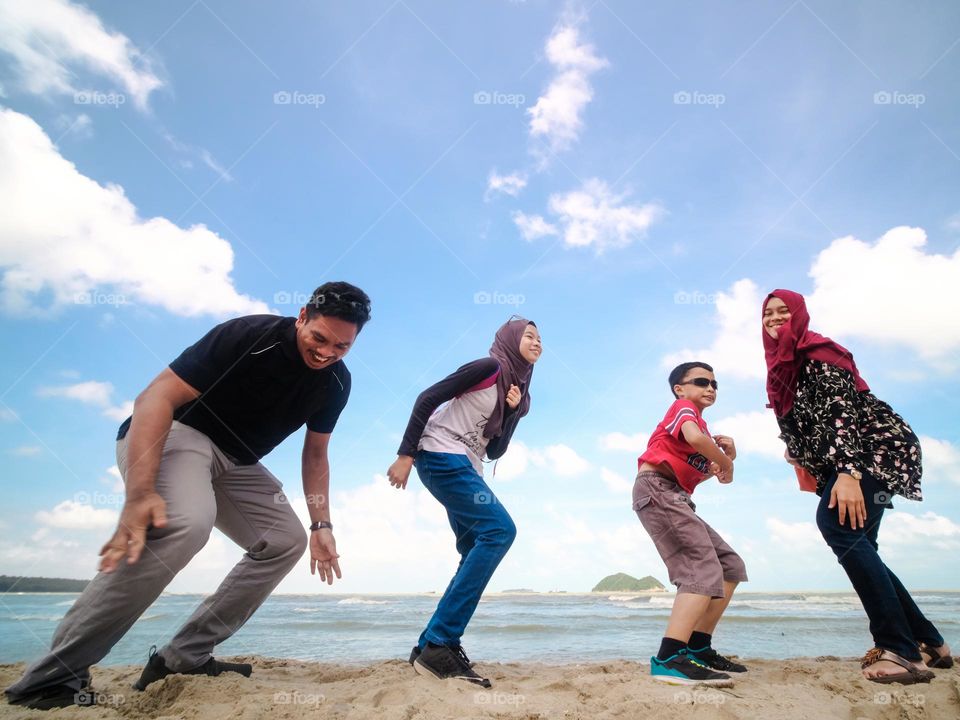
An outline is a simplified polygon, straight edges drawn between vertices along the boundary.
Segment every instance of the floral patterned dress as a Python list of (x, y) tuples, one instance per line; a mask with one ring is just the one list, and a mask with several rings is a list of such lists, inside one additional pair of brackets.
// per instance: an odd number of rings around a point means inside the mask
[(852, 374), (844, 369), (818, 360), (807, 360), (801, 368), (793, 409), (785, 417), (777, 419), (789, 453), (817, 480), (817, 495), (822, 495), (824, 487), (834, 473), (858, 470), (870, 474), (892, 493), (913, 500), (922, 500), (920, 481), (922, 470), (922, 458), (919, 440), (910, 427), (889, 405), (878, 399), (869, 391), (858, 392)]

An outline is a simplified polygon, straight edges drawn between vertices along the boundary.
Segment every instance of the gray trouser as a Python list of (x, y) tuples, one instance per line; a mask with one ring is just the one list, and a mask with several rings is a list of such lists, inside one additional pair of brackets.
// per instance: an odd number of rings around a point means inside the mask
[[(278, 480), (261, 464), (237, 465), (214, 445), (207, 436), (175, 420), (165, 444), (155, 487), (166, 503), (167, 523), (163, 529), (150, 528), (140, 560), (131, 566), (124, 559), (112, 573), (98, 573), (64, 617), (54, 634), (50, 653), (28, 668), (23, 677), (6, 691), (15, 697), (57, 683), (79, 688), (89, 682), (89, 667), (103, 659), (177, 574), (205, 544), (214, 526), (247, 551), (214, 593), (202, 603), (160, 654), (170, 669), (182, 672), (202, 665), (211, 657), (214, 647), (234, 634), (249, 618), (302, 556), (307, 543), (305, 530), (284, 497)], [(126, 476), (126, 439), (117, 443), (117, 460), (121, 473)]]

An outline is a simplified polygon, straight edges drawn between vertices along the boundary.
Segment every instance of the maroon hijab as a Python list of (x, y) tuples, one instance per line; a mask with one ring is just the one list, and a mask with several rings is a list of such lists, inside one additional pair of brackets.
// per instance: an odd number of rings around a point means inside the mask
[(517, 409), (521, 418), (529, 412), (530, 400), (529, 388), (532, 378), (533, 366), (522, 357), (519, 350), (520, 341), (527, 326), (536, 324), (531, 321), (518, 317), (509, 320), (499, 328), (489, 352), (500, 364), (500, 373), (497, 379), (497, 402), (484, 430), (484, 437), (491, 438), (499, 436), (502, 431), (503, 420), (506, 413), (506, 395), (511, 385), (519, 386), (522, 394), (520, 404)]
[(767, 369), (767, 392), (770, 402), (768, 406), (773, 408), (778, 417), (785, 417), (792, 409), (797, 387), (800, 368), (804, 360), (811, 359), (822, 361), (849, 371), (854, 377), (858, 391), (866, 391), (870, 388), (860, 375), (850, 352), (842, 346), (830, 339), (808, 329), (810, 319), (803, 296), (793, 291), (778, 289), (767, 295), (761, 310), (761, 318), (770, 298), (776, 297), (785, 303), (791, 314), (790, 320), (779, 327), (777, 339), (772, 338), (762, 326), (762, 333)]

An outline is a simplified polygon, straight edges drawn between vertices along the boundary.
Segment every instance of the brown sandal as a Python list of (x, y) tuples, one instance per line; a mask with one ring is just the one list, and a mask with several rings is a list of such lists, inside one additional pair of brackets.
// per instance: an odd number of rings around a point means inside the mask
[(954, 663), (952, 656), (948, 654), (943, 655), (935, 648), (925, 643), (920, 642), (919, 647), (920, 651), (930, 656), (930, 660), (926, 662), (927, 667), (932, 668), (944, 669), (951, 668)]
[(895, 683), (906, 684), (926, 683), (931, 681), (936, 676), (931, 670), (918, 668), (916, 663), (911, 662), (891, 651), (880, 648), (871, 648), (861, 660), (861, 668), (864, 669), (882, 660), (890, 661), (904, 668), (906, 672), (870, 677), (865, 677), (865, 679), (882, 684), (890, 684)]

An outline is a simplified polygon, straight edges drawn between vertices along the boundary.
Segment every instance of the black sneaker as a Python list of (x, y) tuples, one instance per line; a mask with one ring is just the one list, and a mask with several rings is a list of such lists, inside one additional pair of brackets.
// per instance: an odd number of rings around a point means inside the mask
[[(421, 650), (418, 645), (414, 645), (408, 660), (409, 664), (413, 665), (417, 657), (421, 654)], [(457, 651), (460, 656), (469, 667), (474, 667), (474, 663), (469, 659), (461, 646), (457, 646)]]
[(75, 706), (87, 707), (96, 705), (96, 693), (89, 687), (85, 687), (78, 690), (63, 683), (42, 688), (34, 692), (17, 696), (7, 692), (7, 698), (10, 705), (37, 710), (47, 710)]
[(699, 662), (714, 670), (722, 672), (734, 672), (738, 673), (747, 672), (747, 667), (739, 663), (734, 662), (718, 653), (716, 650), (709, 646), (698, 650), (687, 648), (685, 653)]
[(447, 646), (428, 644), (414, 660), (413, 667), (418, 674), (429, 676), (439, 679), (459, 679), (489, 689), (492, 685), (490, 680), (479, 675), (473, 670), (465, 659), (466, 655), (459, 647), (455, 649)]
[(252, 673), (252, 665), (244, 663), (232, 663), (220, 661), (212, 657), (205, 663), (195, 668), (179, 673), (168, 668), (163, 658), (156, 651), (156, 646), (152, 646), (150, 652), (148, 662), (141, 674), (140, 678), (134, 683), (133, 688), (142, 691), (150, 684), (172, 674), (180, 674), (218, 676), (224, 672), (236, 672), (248, 678)]
[(412, 649), (408, 662), (412, 666), (421, 653), (421, 649), (420, 649), (419, 645), (414, 645)]
[(656, 657), (651, 657), (651, 675), (653, 679), (675, 685), (692, 685), (701, 684), (719, 687), (732, 687), (733, 682), (729, 675), (716, 672), (685, 654), (678, 653), (665, 660), (660, 660)]

